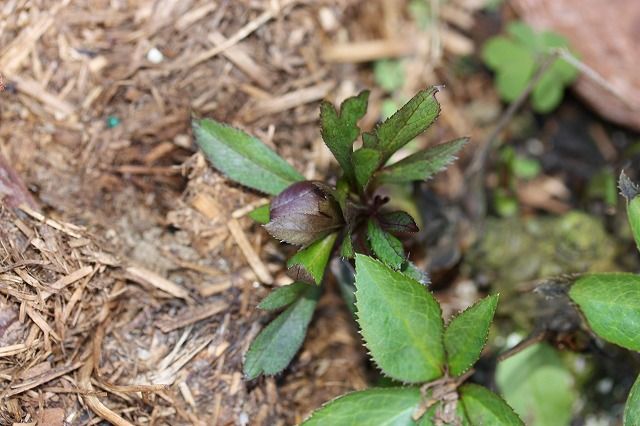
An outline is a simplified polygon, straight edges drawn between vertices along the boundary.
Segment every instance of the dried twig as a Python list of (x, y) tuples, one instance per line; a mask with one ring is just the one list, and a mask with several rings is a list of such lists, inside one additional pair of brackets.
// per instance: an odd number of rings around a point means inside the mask
[(252, 268), (259, 280), (266, 284), (273, 284), (273, 278), (249, 242), (237, 219), (230, 219), (227, 224), (228, 228), (250, 266)]

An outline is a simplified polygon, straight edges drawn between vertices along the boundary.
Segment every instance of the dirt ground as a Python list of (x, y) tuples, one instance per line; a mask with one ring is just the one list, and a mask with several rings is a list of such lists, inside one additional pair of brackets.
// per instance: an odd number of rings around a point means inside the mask
[[(0, 4), (0, 69), (4, 87), (0, 98), (0, 424), (85, 425), (109, 422), (119, 425), (274, 425), (299, 423), (317, 406), (345, 392), (366, 387), (371, 373), (352, 319), (330, 282), (301, 351), (283, 375), (246, 382), (242, 376), (242, 357), (252, 339), (271, 318), (253, 307), (274, 287), (289, 282), (283, 269), (288, 248), (277, 244), (244, 215), (263, 200), (260, 195), (229, 182), (210, 168), (191, 140), (191, 117), (212, 117), (247, 130), (278, 151), (309, 179), (329, 176), (334, 166), (317, 130), (318, 102), (326, 98), (336, 102), (374, 85), (371, 60), (407, 56), (406, 77), (401, 92), (408, 96), (424, 86), (444, 83), (448, 87), (439, 96), (444, 112), (421, 144), (466, 135), (481, 141), (501, 107), (484, 73), (467, 81), (452, 70), (457, 56), (474, 52), (476, 42), (488, 36), (487, 25), (479, 25), (475, 14), (478, 1), (458, 0), (441, 13), (442, 24), (423, 32), (406, 15), (405, 1), (387, 0), (126, 0), (7, 0)], [(568, 209), (561, 182), (551, 179), (548, 192), (521, 190), (522, 204), (555, 213)], [(433, 181), (433, 189), (448, 200), (460, 199), (465, 185), (461, 167), (457, 164)], [(384, 92), (374, 87), (363, 127), (372, 126), (380, 117)], [(450, 311), (469, 301), (468, 286), (440, 296)]]
[[(292, 424), (304, 418), (314, 407), (344, 392), (365, 387), (367, 373), (361, 343), (350, 318), (335, 292), (328, 292), (322, 301), (303, 349), (284, 375), (246, 383), (241, 374), (242, 353), (269, 317), (253, 308), (272, 286), (260, 283), (246, 259), (246, 246), (260, 258), (256, 261), (277, 284), (285, 283), (282, 250), (242, 216), (261, 197), (228, 182), (209, 168), (191, 141), (190, 117), (207, 115), (239, 126), (261, 138), (311, 178), (327, 174), (330, 158), (320, 142), (317, 124), (319, 99), (339, 100), (371, 85), (371, 68), (358, 62), (407, 54), (398, 34), (387, 34), (401, 19), (393, 2), (339, 1), (179, 1), (175, 0), (91, 1), (5, 1), (0, 7), (0, 67), (5, 88), (1, 94), (0, 149), (7, 173), (1, 215), (0, 326), (0, 424), (81, 425), (101, 423), (171, 425)], [(406, 90), (438, 82), (434, 69), (417, 60)], [(431, 136), (439, 138), (465, 127), (452, 112)], [(374, 91), (368, 124), (378, 119), (380, 93)], [(347, 44), (372, 39), (368, 54)], [(418, 58), (426, 57), (420, 46), (411, 46)], [(407, 37), (417, 30), (407, 27)]]

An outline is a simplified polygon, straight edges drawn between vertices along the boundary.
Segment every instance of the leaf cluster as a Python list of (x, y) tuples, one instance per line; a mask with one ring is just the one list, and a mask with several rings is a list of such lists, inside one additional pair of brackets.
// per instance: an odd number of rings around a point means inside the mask
[(329, 403), (314, 413), (303, 425), (399, 424), (404, 425), (432, 425), (442, 421), (475, 425), (523, 425), (522, 421), (500, 397), (484, 387), (471, 384), (462, 384), (465, 374), (479, 358), (487, 339), (490, 325), (497, 306), (498, 296), (494, 295), (481, 300), (456, 316), (445, 327), (439, 303), (423, 285), (377, 260), (361, 254), (356, 256), (356, 296), (357, 318), (365, 343), (374, 362), (387, 377), (410, 386), (366, 390), (347, 394)]
[[(496, 73), (495, 82), (496, 87), (502, 99), (508, 102), (513, 102), (523, 93), (536, 71), (547, 55), (552, 55), (554, 49), (567, 48), (569, 43), (561, 36), (552, 32), (545, 32), (537, 33), (530, 27), (522, 22), (512, 22), (507, 27), (507, 34), (493, 37), (486, 42), (483, 48), (482, 55), (485, 64)], [(562, 59), (557, 58), (544, 73), (534, 87), (531, 96), (531, 102), (534, 110), (541, 113), (547, 113), (555, 109), (563, 98), (564, 88), (572, 83), (578, 75), (576, 68)]]
[(301, 247), (287, 263), (288, 273), (296, 282), (273, 292), (259, 307), (269, 310), (284, 310), (257, 337), (246, 354), (245, 374), (250, 380), (261, 374), (275, 374), (286, 367), (301, 345), (319, 294), (313, 287), (322, 283), (331, 255), (337, 252), (342, 258), (353, 259), (356, 253), (366, 253), (375, 256), (396, 271), (401, 271), (426, 283), (427, 279), (408, 259), (399, 236), (419, 231), (415, 221), (407, 212), (389, 209), (385, 206), (389, 200), (378, 193), (379, 186), (427, 180), (453, 161), (457, 153), (467, 142), (466, 137), (431, 147), (389, 164), (391, 156), (424, 131), (436, 120), (441, 108), (435, 97), (439, 87), (431, 87), (418, 93), (394, 114), (369, 132), (362, 132), (357, 123), (367, 112), (369, 92), (365, 91), (344, 101), (338, 109), (325, 100), (320, 107), (320, 122), (323, 141), (332, 153), (341, 169), (335, 185), (317, 181), (308, 181), (288, 163), (260, 141), (244, 132), (210, 119), (194, 120), (193, 127), (196, 141), (214, 167), (236, 182), (261, 192), (274, 195), (269, 205), (254, 210), (250, 215), (278, 240)]

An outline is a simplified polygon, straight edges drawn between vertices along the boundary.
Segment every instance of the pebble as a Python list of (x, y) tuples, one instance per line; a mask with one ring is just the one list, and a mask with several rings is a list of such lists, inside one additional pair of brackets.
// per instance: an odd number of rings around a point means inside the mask
[(147, 56), (147, 60), (153, 64), (157, 64), (161, 63), (164, 59), (164, 55), (157, 48), (153, 47), (148, 51)]

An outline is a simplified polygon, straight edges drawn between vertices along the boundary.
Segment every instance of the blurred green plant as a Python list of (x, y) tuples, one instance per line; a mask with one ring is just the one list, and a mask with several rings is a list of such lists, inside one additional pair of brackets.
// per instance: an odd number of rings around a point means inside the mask
[(380, 87), (384, 90), (391, 93), (402, 88), (405, 81), (405, 70), (402, 61), (386, 59), (377, 61), (374, 64), (374, 77), (377, 84)]
[(577, 400), (578, 395), (574, 386), (574, 377), (564, 364), (556, 350), (545, 343), (538, 343), (499, 363), (496, 370), (496, 382), (506, 400), (528, 425), (545, 426), (558, 426), (570, 424), (572, 417), (572, 410)]
[(578, 72), (574, 66), (559, 58), (554, 59), (556, 49), (568, 49), (568, 44), (565, 38), (553, 32), (536, 33), (531, 27), (521, 22), (511, 22), (507, 27), (506, 34), (493, 37), (486, 42), (482, 51), (482, 57), (487, 66), (495, 72), (495, 85), (502, 99), (508, 102), (513, 102), (524, 92), (537, 71), (546, 60), (553, 61), (539, 79), (533, 88), (531, 95), (531, 103), (534, 110), (540, 113), (547, 113), (555, 109), (562, 100), (565, 88), (576, 79)]
[(616, 207), (618, 197), (616, 179), (614, 174), (610, 167), (604, 167), (593, 175), (589, 180), (586, 193), (586, 197), (589, 199), (598, 199), (604, 202), (606, 206), (612, 209)]
[(497, 214), (503, 217), (513, 217), (519, 212), (519, 203), (515, 193), (516, 186), (519, 180), (530, 180), (539, 176), (542, 171), (542, 167), (540, 163), (537, 159), (519, 153), (511, 146), (506, 146), (500, 149), (500, 166), (503, 172), (504, 178), (502, 182), (503, 186), (496, 188), (493, 194), (493, 207)]

